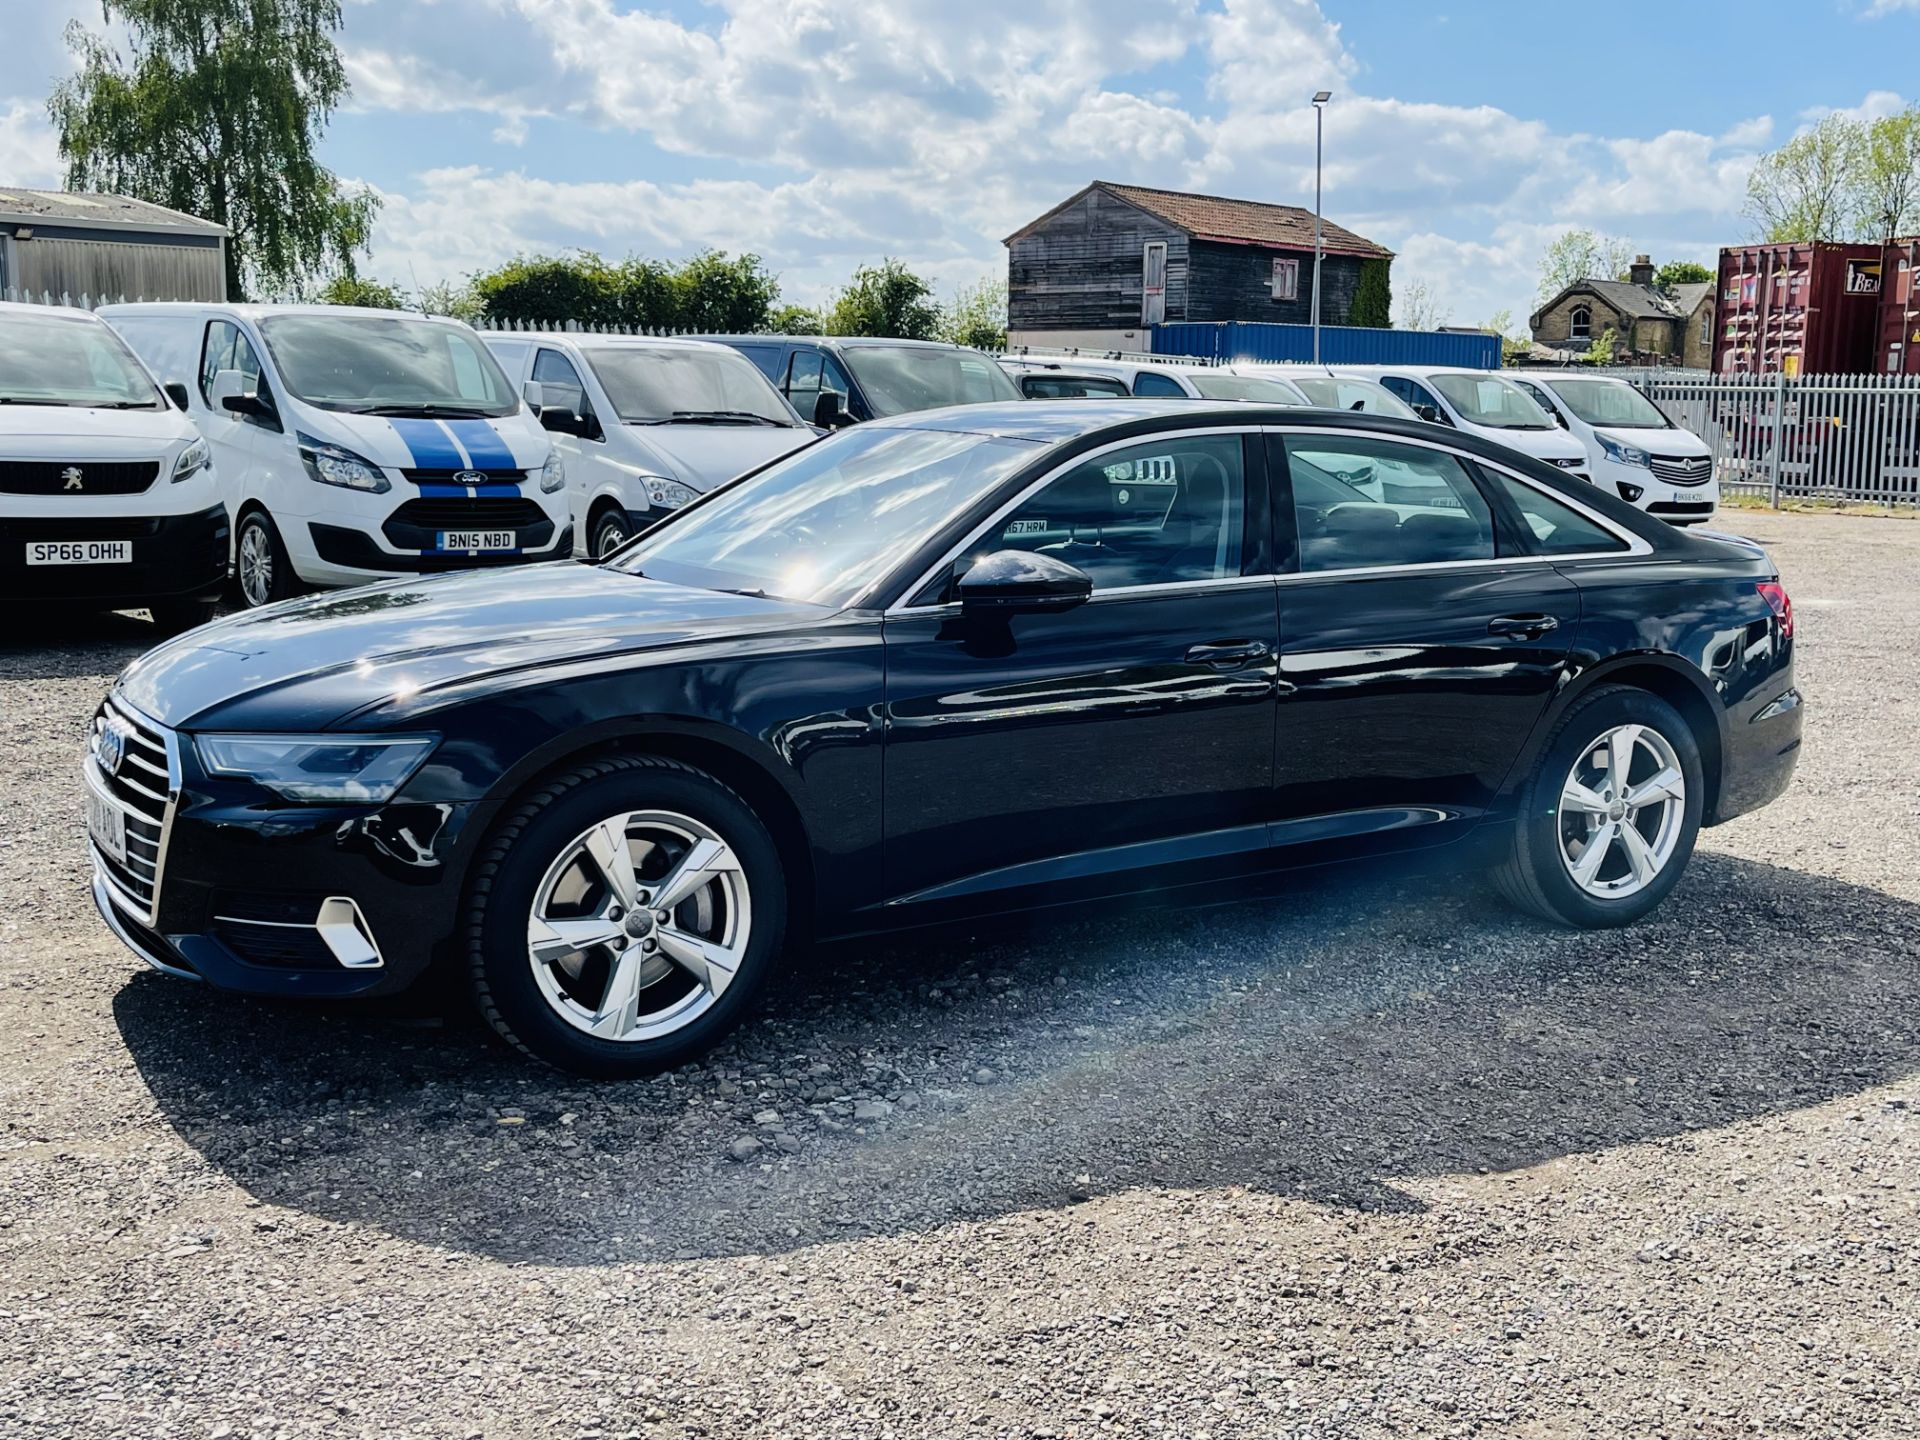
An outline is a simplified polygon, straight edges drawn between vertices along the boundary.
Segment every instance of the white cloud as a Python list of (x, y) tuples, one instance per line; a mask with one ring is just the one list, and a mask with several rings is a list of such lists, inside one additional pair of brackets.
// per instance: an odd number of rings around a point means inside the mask
[(56, 138), (42, 103), (18, 99), (0, 101), (0, 183), (30, 188), (55, 188), (60, 184), (61, 174)]

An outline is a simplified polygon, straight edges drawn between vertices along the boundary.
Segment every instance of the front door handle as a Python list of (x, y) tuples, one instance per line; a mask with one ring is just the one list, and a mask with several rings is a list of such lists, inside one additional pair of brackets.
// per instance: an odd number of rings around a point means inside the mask
[(1264, 642), (1257, 640), (1223, 640), (1191, 646), (1185, 656), (1187, 663), (1204, 665), (1217, 670), (1235, 669), (1262, 658), (1270, 653), (1270, 647)]
[(1499, 617), (1488, 621), (1488, 633), (1493, 636), (1518, 638), (1531, 640), (1536, 639), (1557, 628), (1559, 622), (1554, 616), (1543, 614), (1522, 615)]

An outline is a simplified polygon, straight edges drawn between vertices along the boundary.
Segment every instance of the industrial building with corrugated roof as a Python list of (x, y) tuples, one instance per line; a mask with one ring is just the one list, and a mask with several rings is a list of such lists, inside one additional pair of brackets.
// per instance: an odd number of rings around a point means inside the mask
[(225, 299), (227, 227), (152, 203), (118, 195), (47, 191), (0, 187), (0, 296), (10, 299), (121, 299), (221, 301)]

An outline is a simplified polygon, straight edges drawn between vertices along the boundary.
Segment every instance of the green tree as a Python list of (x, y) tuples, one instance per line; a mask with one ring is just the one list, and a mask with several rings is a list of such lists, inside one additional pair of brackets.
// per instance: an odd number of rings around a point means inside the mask
[(818, 335), (824, 333), (824, 322), (819, 311), (804, 306), (789, 304), (774, 310), (769, 318), (768, 328), (772, 333), (788, 335)]
[(1596, 366), (1605, 366), (1613, 363), (1617, 335), (1613, 327), (1606, 327), (1599, 336), (1591, 340), (1589, 348), (1584, 357), (1587, 362)]
[(349, 90), (333, 33), (342, 23), (337, 0), (100, 0), (110, 40), (72, 21), (66, 37), (78, 71), (55, 87), (48, 104), (69, 189), (121, 192), (228, 226), (227, 281), (229, 298), (302, 289), (313, 275), (331, 268), (352, 275), (356, 255), (365, 252), (379, 199), (366, 189), (349, 189), (315, 159), (314, 149), (329, 116)]
[(1549, 243), (1541, 257), (1537, 300), (1542, 306), (1575, 282), (1586, 279), (1609, 279), (1621, 276), (1630, 262), (1633, 252), (1628, 242), (1619, 238), (1601, 235), (1587, 229), (1571, 229)]
[(313, 294), (315, 303), (400, 310), (410, 308), (403, 293), (396, 287), (352, 274), (342, 274), (334, 277)]
[(939, 337), (952, 343), (995, 351), (1005, 349), (1007, 338), (1007, 286), (1005, 281), (990, 275), (972, 287), (963, 287), (943, 309)]
[(874, 336), (930, 340), (938, 333), (942, 316), (932, 300), (932, 287), (897, 259), (887, 258), (880, 266), (859, 266), (846, 289), (839, 293), (826, 315), (826, 333), (838, 336)]
[(484, 308), (470, 281), (444, 280), (422, 288), (419, 297), (420, 308), (424, 314), (453, 317), (471, 324), (485, 316)]
[(1920, 230), (1920, 106), (1911, 106), (1902, 112), (1873, 121), (1864, 128), (1858, 162), (1859, 172), (1854, 188), (1855, 232), (1857, 238), (1881, 242)]
[(772, 307), (779, 293), (778, 278), (766, 271), (758, 255), (747, 253), (732, 257), (715, 250), (704, 250), (682, 263), (671, 276), (677, 311), (674, 324), (693, 331), (711, 333), (750, 333), (769, 329)]
[(1857, 220), (1859, 179), (1864, 161), (1865, 140), (1861, 126), (1843, 116), (1832, 114), (1757, 161), (1748, 178), (1746, 210), (1764, 241), (1803, 241), (1846, 238)]
[(1449, 322), (1450, 314), (1439, 301), (1424, 280), (1415, 280), (1403, 289), (1399, 298), (1396, 328), (1407, 330), (1432, 331)]
[(1370, 258), (1361, 261), (1353, 299), (1346, 323), (1358, 327), (1388, 328), (1391, 324), (1392, 300), (1389, 260)]
[(569, 256), (521, 256), (472, 279), (471, 291), (487, 317), (507, 323), (576, 321), (588, 325), (618, 324), (622, 313), (623, 276), (594, 252), (582, 252)]
[(1656, 272), (1654, 279), (1655, 288), (1669, 295), (1679, 284), (1710, 283), (1715, 279), (1714, 272), (1704, 265), (1689, 261), (1670, 261), (1661, 265)]

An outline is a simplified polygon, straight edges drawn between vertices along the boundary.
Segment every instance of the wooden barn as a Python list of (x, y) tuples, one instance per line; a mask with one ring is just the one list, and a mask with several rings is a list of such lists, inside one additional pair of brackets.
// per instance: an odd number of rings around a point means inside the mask
[[(1096, 181), (1009, 236), (1009, 339), (1014, 344), (1075, 344), (1132, 348), (1151, 326), (1162, 321), (1311, 323), (1314, 214), (1299, 207)], [(1391, 250), (1327, 221), (1322, 230), (1322, 324), (1385, 324)]]

